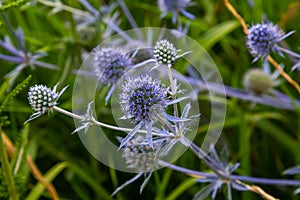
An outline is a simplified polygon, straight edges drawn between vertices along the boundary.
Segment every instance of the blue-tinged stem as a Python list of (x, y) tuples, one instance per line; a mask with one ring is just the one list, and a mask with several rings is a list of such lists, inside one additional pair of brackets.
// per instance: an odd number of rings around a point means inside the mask
[(166, 162), (162, 160), (158, 160), (157, 162), (161, 165), (167, 167), (176, 171), (182, 172), (183, 173), (192, 175), (199, 176), (199, 178), (218, 178), (218, 176), (214, 174), (201, 172), (189, 169), (172, 164)]
[(55, 65), (39, 61), (34, 60), (32, 64), (39, 65), (37, 66), (43, 67), (49, 69), (56, 70), (59, 68)]
[(6, 14), (2, 12), (3, 13), (1, 13), (4, 19), (4, 20), (8, 27), (10, 31), (17, 41), (20, 48), (23, 52), (27, 52), (25, 50), (25, 48), (23, 44), (23, 40), (22, 42), (18, 36), (17, 36), (15, 31), (14, 31), (13, 27), (10, 22)]
[(295, 58), (296, 58), (300, 59), (300, 54), (298, 54), (285, 48), (279, 46), (275, 47), (280, 51), (284, 52)]
[[(230, 180), (241, 181), (259, 184), (275, 185), (292, 186), (300, 186), (300, 181), (295, 180), (279, 179), (260, 178), (256, 177), (252, 177), (236, 175), (232, 175), (228, 178), (230, 178)], [(198, 176), (201, 178), (219, 178), (218, 175), (214, 174), (201, 172), (194, 170), (189, 169), (172, 164), (166, 162), (161, 160), (158, 160), (158, 164), (183, 173), (196, 176), (197, 177)]]
[(242, 89), (230, 87), (230, 86), (223, 85), (223, 86), (217, 83), (208, 82), (204, 83), (203, 81), (192, 78), (188, 78), (187, 80), (188, 80), (190, 84), (197, 87), (197, 88), (206, 89), (213, 92), (217, 93), (224, 94), (224, 92), (223, 87), (225, 90), (226, 96), (229, 96), (244, 100), (245, 100), (261, 104), (288, 110), (294, 110), (295, 108), (294, 103), (299, 106), (300, 106), (300, 101), (298, 100), (294, 100), (294, 101), (287, 96), (283, 94), (279, 96), (274, 97), (269, 95), (263, 95), (259, 96), (251, 93)]
[(300, 181), (294, 180), (280, 179), (276, 179), (262, 178), (252, 177), (236, 175), (231, 175), (230, 178), (232, 180), (237, 180), (254, 183), (259, 184), (276, 185), (293, 186), (300, 186)]
[(18, 52), (15, 48), (10, 45), (4, 44), (6, 43), (1, 40), (0, 41), (0, 46), (7, 50), (8, 51), (16, 56), (20, 56), (20, 52)]
[(117, 25), (113, 22), (111, 21), (113, 20), (105, 20), (105, 22), (107, 25), (109, 27), (113, 30), (117, 32), (119, 34), (125, 39), (129, 42), (133, 41), (132, 40), (132, 38), (128, 35)]
[(11, 56), (0, 54), (0, 59), (6, 60), (12, 62), (18, 63), (23, 62), (23, 59), (19, 57)]
[(187, 139), (190, 143), (189, 147), (199, 158), (203, 160), (205, 164), (219, 176), (223, 178), (226, 178), (226, 176), (224, 172), (224, 167), (223, 167), (213, 159), (207, 154), (204, 153), (201, 148), (196, 145), (196, 144), (191, 141), (190, 141)]
[(117, 1), (119, 5), (123, 11), (128, 20), (135, 32), (139, 39), (143, 41), (144, 39), (142, 34), (140, 30), (139, 28), (138, 30), (138, 26), (136, 22), (126, 5), (123, 0), (119, 0)]
[(80, 3), (89, 11), (94, 15), (97, 16), (99, 15), (99, 13), (90, 3), (85, 0), (79, 0)]

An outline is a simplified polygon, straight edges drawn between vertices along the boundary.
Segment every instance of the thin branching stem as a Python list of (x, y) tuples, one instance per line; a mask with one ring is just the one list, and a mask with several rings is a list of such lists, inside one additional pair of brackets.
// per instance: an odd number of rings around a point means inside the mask
[[(120, 127), (107, 124), (100, 122), (96, 120), (92, 120), (94, 121), (91, 121), (91, 125), (95, 125), (107, 128), (114, 130), (126, 132), (130, 132), (134, 129), (128, 128)], [(63, 109), (56, 106), (54, 106), (53, 109), (72, 118), (85, 121), (87, 119), (84, 116), (78, 115)], [(164, 137), (174, 137), (172, 136), (164, 135), (154, 132), (151, 133), (154, 135)], [(146, 135), (147, 131), (145, 130), (140, 130), (136, 132), (143, 133), (145, 133)]]

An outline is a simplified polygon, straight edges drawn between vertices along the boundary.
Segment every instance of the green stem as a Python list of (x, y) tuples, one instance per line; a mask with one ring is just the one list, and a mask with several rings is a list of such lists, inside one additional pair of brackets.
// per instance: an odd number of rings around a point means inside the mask
[[(177, 92), (175, 88), (176, 86), (174, 82), (171, 66), (167, 66), (168, 70), (168, 74), (170, 83), (172, 96), (173, 100), (177, 99), (176, 98), (176, 92)], [(174, 104), (173, 105), (174, 109), (174, 113), (175, 117), (179, 117), (178, 106), (177, 108), (177, 103), (176, 103)], [(181, 131), (180, 127), (178, 123), (176, 123), (177, 128), (179, 131), (179, 133), (177, 134), (181, 135)]]
[(4, 142), (3, 144), (2, 133), (3, 133), (1, 127), (0, 128), (0, 150), (1, 162), (3, 170), (3, 174), (6, 181), (7, 185), (11, 200), (19, 200), (17, 192), (15, 188), (14, 181), (12, 173), (8, 159), (8, 158), (5, 147)]

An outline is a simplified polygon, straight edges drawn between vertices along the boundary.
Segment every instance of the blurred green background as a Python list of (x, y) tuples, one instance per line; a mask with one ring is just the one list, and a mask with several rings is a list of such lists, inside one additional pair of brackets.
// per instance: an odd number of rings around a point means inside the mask
[[(25, 152), (33, 157), (37, 166), (43, 174), (51, 172), (53, 177), (52, 181), (61, 199), (111, 199), (110, 194), (120, 185), (134, 175), (117, 171), (102, 164), (86, 151), (77, 134), (71, 134), (75, 128), (71, 118), (55, 112), (51, 115), (41, 116), (24, 127), (23, 123), (33, 112), (27, 102), (27, 91), (29, 86), (36, 84), (44, 84), (52, 87), (59, 81), (59, 89), (69, 84), (68, 90), (61, 96), (59, 106), (67, 110), (72, 110), (71, 101), (72, 87), (75, 77), (71, 70), (78, 69), (82, 61), (82, 54), (90, 51), (105, 38), (103, 34), (107, 27), (101, 20), (87, 28), (80, 31), (76, 29), (76, 20), (71, 12), (58, 8), (55, 13), (52, 8), (37, 0), (21, 2), (19, 6), (5, 10), (6, 15), (14, 28), (21, 27), (24, 32), (26, 49), (31, 52), (47, 52), (48, 55), (39, 60), (56, 65), (60, 70), (51, 70), (38, 67), (32, 68), (26, 67), (15, 81), (15, 85), (31, 74), (32, 79), (28, 87), (23, 90), (10, 102), (1, 115), (8, 116), (10, 124), (1, 128), (18, 147), (24, 145)], [(281, 173), (289, 167), (300, 164), (300, 109), (290, 111), (252, 103), (251, 102), (228, 97), (226, 119), (221, 138), (217, 148), (226, 145), (228, 148), (230, 161), (242, 163), (236, 173), (242, 175), (271, 178), (300, 178), (299, 176), (285, 176)], [(225, 84), (233, 87), (242, 88), (242, 76), (248, 69), (261, 66), (261, 61), (252, 63), (253, 58), (248, 52), (245, 45), (245, 36), (239, 24), (220, 0), (195, 0), (195, 5), (186, 9), (195, 15), (196, 19), (191, 21), (190, 28), (187, 35), (199, 42), (208, 52), (218, 67)], [(249, 25), (267, 20), (279, 25), (286, 32), (297, 30), (294, 34), (285, 40), (284, 45), (297, 52), (300, 44), (299, 34), (300, 30), (300, 1), (292, 0), (279, 1), (269, 0), (251, 0), (245, 1), (231, 0), (232, 4)], [(113, 198), (117, 199), (178, 199), (185, 200), (189, 199), (206, 184), (197, 184), (187, 175), (167, 169), (163, 169), (155, 172), (143, 193), (138, 194), (142, 179), (128, 186)], [(171, 16), (160, 19), (160, 11), (155, 0), (132, 1), (124, 0), (136, 20), (139, 27), (156, 27), (177, 28), (171, 22)], [(45, 191), (36, 192), (37, 181), (30, 173), (25, 161), (21, 164), (25, 177), (20, 178), (19, 183), (22, 187), (22, 199), (31, 195), (29, 199), (50, 199), (49, 194)], [(0, 59), (0, 103), (7, 95), (8, 80), (4, 76), (17, 65)], [(175, 164), (196, 170), (209, 171), (192, 153), (187, 151)], [(263, 189), (277, 198), (284, 199), (300, 199), (300, 197), (292, 194), (295, 188), (287, 187), (268, 186), (264, 185)], [(291, 73), (292, 62), (287, 58), (283, 58), (275, 55), (277, 61), (285, 65), (285, 69), (299, 84), (300, 74), (296, 71)], [(283, 83), (276, 89), (295, 99), (300, 97), (296, 90), (282, 79)], [(239, 192), (233, 191), (233, 199), (252, 200), (262, 198), (258, 195), (248, 192)], [(1, 15), (0, 39), (13, 35)], [(124, 30), (132, 29), (130, 24), (121, 9), (116, 7), (120, 14), (120, 27)], [(109, 107), (102, 107), (99, 112), (108, 123), (113, 123), (113, 119), (110, 113)], [(79, 2), (70, 0), (62, 0), (63, 4), (83, 11), (87, 11)], [(103, 0), (89, 0), (96, 9), (113, 2)], [(208, 128), (204, 121), (198, 130), (199, 138)], [(226, 199), (226, 191), (220, 190), (217, 199)], [(5, 193), (5, 185), (2, 178), (0, 193)], [(199, 103), (205, 104), (206, 96), (199, 96)], [(0, 54), (7, 54), (7, 50), (0, 48)], [(8, 5), (13, 1), (3, 1), (2, 5)], [(184, 17), (180, 17), (184, 23), (188, 20)]]

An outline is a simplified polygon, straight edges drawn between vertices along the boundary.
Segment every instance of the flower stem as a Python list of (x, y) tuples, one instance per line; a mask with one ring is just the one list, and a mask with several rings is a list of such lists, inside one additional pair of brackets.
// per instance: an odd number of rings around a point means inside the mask
[(248, 34), (249, 32), (246, 24), (242, 16), (238, 14), (238, 13), (235, 9), (231, 4), (229, 0), (224, 0), (224, 3), (228, 10), (234, 15), (241, 25), (245, 34)]
[(255, 177), (244, 176), (236, 175), (232, 175), (231, 174), (230, 179), (234, 180), (238, 180), (248, 182), (260, 184), (275, 185), (292, 186), (300, 186), (300, 181), (296, 180), (278, 179), (261, 178)]
[(5, 147), (3, 141), (2, 136), (2, 132), (3, 134), (1, 127), (0, 130), (0, 148), (1, 162), (3, 170), (3, 174), (5, 178), (7, 185), (8, 190), (11, 198), (11, 200), (18, 200), (18, 194), (15, 187), (14, 182), (13, 176), (12, 174), (12, 170), (11, 170), (7, 155)]
[(296, 88), (299, 94), (300, 94), (300, 87), (297, 82), (292, 79), (280, 66), (271, 56), (268, 56), (268, 60), (280, 73), (288, 82)]
[(161, 165), (173, 170), (181, 172), (186, 174), (191, 175), (198, 178), (217, 178), (217, 175), (210, 173), (206, 173), (193, 170), (182, 167), (169, 163), (166, 162), (162, 160), (158, 160), (157, 163)]
[[(176, 98), (176, 86), (173, 78), (173, 74), (172, 71), (171, 66), (167, 66), (169, 79), (170, 82), (172, 97), (174, 101)], [(177, 104), (178, 103), (174, 103), (173, 105), (174, 109), (174, 113), (175, 117), (179, 117), (178, 109)], [(180, 136), (181, 132), (180, 124), (176, 123), (177, 128), (179, 132), (180, 133), (176, 133), (174, 134), (179, 134)]]
[[(92, 123), (92, 125), (96, 125), (107, 128), (114, 130), (128, 132), (130, 132), (134, 129), (129, 128), (119, 127), (107, 124), (94, 120), (90, 123)], [(80, 120), (85, 120), (87, 119), (83, 116), (75, 114), (66, 110), (60, 108), (56, 106), (54, 106), (53, 109), (72, 118)], [(152, 132), (153, 135), (165, 137), (172, 137), (174, 136), (169, 136), (160, 134), (155, 132)], [(147, 133), (147, 131), (145, 130), (140, 130), (136, 132), (143, 133)]]

